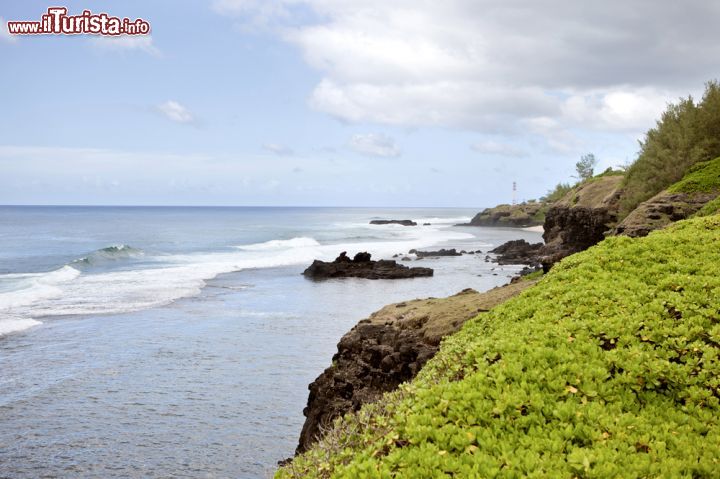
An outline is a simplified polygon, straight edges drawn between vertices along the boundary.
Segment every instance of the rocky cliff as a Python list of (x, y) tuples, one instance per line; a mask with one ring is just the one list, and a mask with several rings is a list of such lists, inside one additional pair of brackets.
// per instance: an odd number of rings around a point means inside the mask
[(712, 161), (697, 164), (678, 182), (642, 203), (617, 225), (612, 233), (634, 237), (644, 236), (653, 230), (660, 229), (674, 222), (688, 218), (720, 195), (720, 158)]
[(487, 208), (473, 217), (470, 223), (459, 225), (460, 226), (494, 226), (525, 227), (542, 225), (548, 205), (542, 202), (525, 202), (517, 205), (502, 204), (492, 208)]
[(623, 177), (619, 175), (611, 175), (593, 178), (579, 185), (566, 194), (562, 199), (551, 206), (546, 214), (543, 238), (546, 244), (540, 253), (540, 259), (546, 272), (556, 262), (568, 255), (584, 250), (596, 244), (604, 239), (604, 234), (612, 228), (617, 220), (618, 202)]
[(671, 223), (688, 218), (703, 207), (707, 203), (717, 197), (717, 194), (702, 193), (698, 194), (678, 193), (670, 193), (666, 190), (642, 203), (634, 210), (613, 230), (613, 234), (635, 237), (645, 236), (654, 230), (663, 228)]
[(333, 357), (332, 366), (326, 369), (309, 387), (310, 392), (307, 405), (303, 412), (306, 417), (296, 453), (304, 452), (332, 422), (336, 418), (348, 412), (358, 410), (362, 404), (378, 399), (383, 393), (393, 390), (400, 384), (413, 378), (427, 361), (434, 356), (443, 337), (457, 331), (464, 322), (480, 313), (487, 311), (524, 290), (536, 281), (524, 280), (483, 293), (467, 290), (449, 298), (416, 300), (386, 306), (360, 322), (339, 341), (337, 353)]

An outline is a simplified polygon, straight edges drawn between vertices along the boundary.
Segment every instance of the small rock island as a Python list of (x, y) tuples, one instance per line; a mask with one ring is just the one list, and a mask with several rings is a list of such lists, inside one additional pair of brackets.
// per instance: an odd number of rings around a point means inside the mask
[(371, 254), (366, 252), (357, 253), (352, 260), (346, 252), (342, 252), (333, 262), (327, 262), (316, 260), (302, 273), (305, 277), (316, 280), (353, 277), (369, 279), (400, 279), (433, 276), (433, 269), (424, 267), (409, 267), (399, 264), (393, 260), (371, 260)]
[(404, 226), (417, 226), (417, 223), (411, 220), (371, 220), (369, 224), (374, 225), (381, 225), (396, 224)]

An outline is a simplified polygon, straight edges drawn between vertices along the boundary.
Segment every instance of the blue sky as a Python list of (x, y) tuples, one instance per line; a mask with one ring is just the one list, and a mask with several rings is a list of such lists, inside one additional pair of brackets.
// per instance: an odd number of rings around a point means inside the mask
[[(86, 10), (149, 20), (151, 36), (112, 39), (90, 36), (11, 37), (5, 30), (0, 35), (0, 204), (259, 205), (396, 206), (486, 206), (510, 200), (512, 181), (518, 182), (519, 198), (537, 198), (559, 181), (569, 181), (579, 156), (592, 151), (600, 161), (599, 169), (632, 161), (638, 149), (637, 142), (670, 100), (703, 90), (703, 83), (716, 75), (718, 8), (711, 2), (690, 2), (683, 9), (646, 2), (614, 2), (579, 10), (571, 2), (519, 0), (506, 10), (503, 2), (453, 0), (449, 2), (329, 0), (213, 0), (190, 2), (164, 1), (66, 2), (71, 15)], [(33, 1), (2, 2), (1, 21), (39, 19), (50, 4)]]

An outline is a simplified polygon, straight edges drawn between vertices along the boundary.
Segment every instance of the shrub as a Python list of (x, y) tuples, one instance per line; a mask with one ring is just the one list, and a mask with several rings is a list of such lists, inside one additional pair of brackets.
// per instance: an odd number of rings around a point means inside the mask
[(668, 188), (669, 193), (712, 193), (720, 191), (720, 157), (712, 161), (699, 163), (690, 168), (690, 172), (684, 176), (681, 180)]
[(718, 197), (704, 205), (701, 209), (694, 214), (693, 217), (699, 217), (708, 216), (720, 213), (720, 197)]
[(640, 147), (638, 159), (629, 167), (624, 181), (622, 198), (620, 204), (620, 219), (628, 214), (640, 203), (648, 199), (682, 178), (691, 166), (699, 162), (707, 161), (720, 156), (720, 84), (716, 81), (708, 82), (702, 99), (698, 104), (690, 97), (668, 107), (654, 128), (648, 131)]
[(568, 183), (561, 183), (563, 182), (557, 184), (554, 188), (546, 193), (546, 195), (540, 198), (541, 201), (551, 203), (558, 201), (564, 197), (574, 186)]
[(511, 477), (718, 477), (720, 457), (720, 215), (683, 221), (643, 238), (613, 237), (586, 251), (564, 259), (534, 287), (502, 305), (466, 323), (462, 330), (444, 341), (440, 350), (414, 381), (340, 421), (319, 445), (278, 472), (277, 477), (336, 477), (340, 478)]

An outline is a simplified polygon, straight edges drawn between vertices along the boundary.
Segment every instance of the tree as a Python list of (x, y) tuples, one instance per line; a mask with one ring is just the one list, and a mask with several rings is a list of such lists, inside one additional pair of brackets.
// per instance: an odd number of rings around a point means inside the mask
[(593, 177), (594, 172), (594, 168), (597, 164), (597, 160), (593, 154), (589, 152), (589, 154), (582, 156), (580, 160), (576, 164), (577, 177), (580, 181), (584, 181)]
[(639, 158), (628, 168), (622, 187), (619, 219), (625, 218), (638, 204), (648, 199), (682, 178), (692, 166), (700, 162), (712, 160), (720, 156), (720, 82), (716, 81), (707, 82), (705, 91), (701, 100), (696, 102), (692, 97), (682, 98), (676, 103), (669, 105), (655, 126), (646, 133), (645, 138), (640, 144)]

